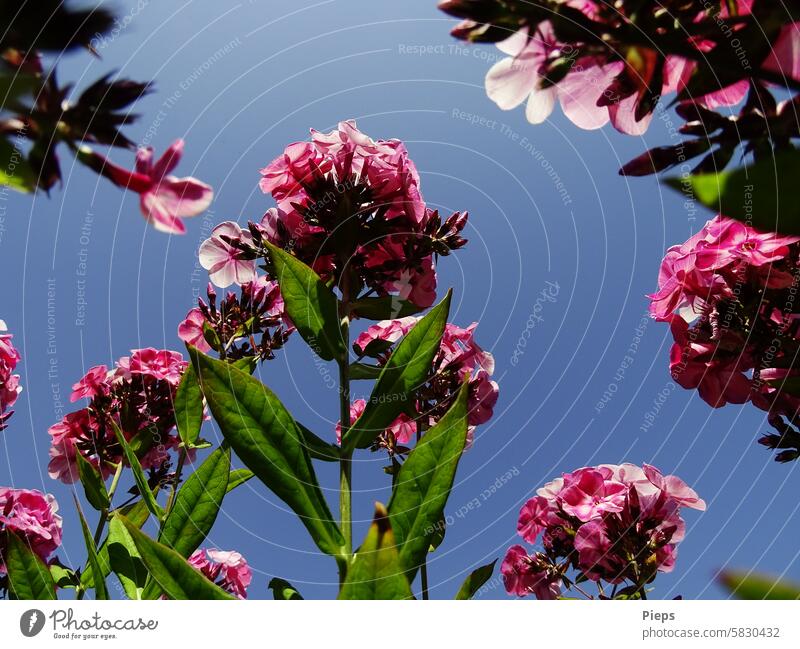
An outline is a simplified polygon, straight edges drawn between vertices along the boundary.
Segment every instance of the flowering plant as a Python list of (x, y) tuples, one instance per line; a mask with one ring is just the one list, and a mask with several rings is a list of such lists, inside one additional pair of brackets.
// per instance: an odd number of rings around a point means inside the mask
[[(416, 315), (434, 304), (437, 285), (436, 260), (463, 246), (467, 214), (459, 212), (443, 220), (423, 202), (417, 171), (401, 141), (370, 139), (349, 121), (327, 134), (312, 131), (311, 143), (295, 143), (262, 171), (261, 187), (277, 201), (261, 220), (242, 228), (232, 222), (221, 223), (200, 247), (199, 258), (211, 277), (206, 295), (177, 328), (186, 343), (190, 361), (174, 350), (138, 349), (109, 367), (93, 366), (73, 387), (71, 398), (85, 405), (51, 426), (50, 476), (65, 482), (81, 482), (87, 503), (99, 513), (93, 534), (76, 499), (89, 557), (83, 570), (73, 570), (52, 557), (62, 538), (54, 501), (37, 493), (4, 491), (10, 515), (2, 519), (0, 556), (8, 568), (4, 584), (14, 597), (55, 597), (58, 589), (74, 588), (79, 598), (92, 589), (98, 599), (108, 597), (107, 577), (114, 572), (128, 598), (244, 598), (252, 578), (248, 562), (237, 552), (201, 547), (216, 519), (226, 493), (251, 478), (259, 479), (296, 513), (320, 551), (331, 556), (339, 569), (339, 598), (410, 598), (417, 574), (423, 599), (428, 597), (426, 557), (437, 533), (459, 462), (476, 426), (490, 420), (498, 395), (493, 356), (475, 342), (476, 322), (464, 329), (447, 322), (451, 292), (424, 315)], [(270, 390), (252, 375), (258, 364), (272, 359), (296, 332), (319, 358), (338, 365), (340, 413), (336, 444), (301, 425)], [(375, 521), (359, 549), (353, 542), (351, 501), (353, 456), (363, 449), (388, 452), (388, 506), (376, 505)], [(313, 461), (340, 464), (340, 515), (336, 521), (318, 482)], [(200, 462), (210, 445), (199, 436), (209, 412), (225, 440)], [(288, 583), (276, 577), (270, 585), (278, 598), (300, 597)], [(126, 502), (113, 502), (128, 470), (135, 483)], [(374, 383), (366, 399), (351, 399), (353, 381)], [(350, 350), (350, 328), (362, 320), (377, 320), (357, 336)], [(173, 163), (158, 161), (147, 173), (162, 177)], [(152, 517), (159, 533), (151, 538), (141, 528)], [(213, 285), (232, 288), (220, 300)], [(231, 469), (233, 455), (247, 468)], [(123, 174), (107, 164), (103, 173)], [(469, 590), (483, 582), (471, 577)]]
[(760, 443), (772, 449), (780, 449), (775, 460), (786, 462), (800, 458), (800, 433), (796, 430), (800, 395), (797, 389), (795, 362), (798, 350), (798, 307), (795, 303), (800, 275), (800, 237), (763, 233), (733, 219), (717, 216), (683, 244), (670, 247), (661, 265), (657, 292), (651, 295), (651, 314), (658, 319), (669, 322), (675, 342), (670, 353), (670, 370), (674, 381), (688, 389), (697, 389), (702, 399), (716, 409), (730, 403), (751, 403), (767, 412), (767, 420), (778, 432), (761, 437)]
[(664, 476), (654, 467), (623, 464), (581, 468), (543, 486), (520, 510), (517, 532), (527, 543), (534, 544), (540, 539), (543, 549), (531, 555), (521, 544), (510, 547), (501, 566), (501, 571), (507, 592), (522, 597), (532, 594), (538, 599), (554, 599), (560, 597), (563, 589), (572, 589), (589, 598), (593, 597), (581, 587), (586, 581), (596, 582), (599, 599), (646, 599), (647, 587), (656, 577), (658, 572), (670, 572), (674, 567), (677, 555), (677, 544), (684, 538), (685, 524), (680, 515), (681, 507), (705, 510), (705, 502), (677, 476)]

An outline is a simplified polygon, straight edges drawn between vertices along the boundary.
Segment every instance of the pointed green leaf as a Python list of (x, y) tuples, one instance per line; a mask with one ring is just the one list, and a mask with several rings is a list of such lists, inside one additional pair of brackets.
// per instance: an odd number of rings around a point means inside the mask
[(163, 525), (159, 538), (160, 542), (171, 547), (184, 557), (188, 557), (199, 547), (211, 530), (216, 519), (224, 497), (227, 492), (230, 470), (230, 448), (218, 448), (190, 475), (178, 492), (175, 502)]
[(12, 532), (7, 531), (7, 546), (4, 559), (7, 571), (9, 595), (14, 599), (21, 600), (56, 600), (56, 587), (50, 572), (44, 563), (30, 548), (27, 543)]
[(370, 527), (364, 542), (357, 552), (350, 567), (338, 598), (344, 600), (392, 600), (413, 598), (408, 581), (399, 560), (391, 525), (385, 507), (377, 502), (374, 520)]
[[(134, 503), (125, 507), (116, 510), (123, 515), (132, 523), (141, 528), (145, 523), (149, 517), (150, 513), (144, 501), (139, 500)], [(101, 569), (102, 576), (106, 577), (110, 574), (111, 568), (108, 547), (108, 537), (101, 545), (98, 551), (98, 563)], [(87, 565), (81, 574), (80, 584), (83, 589), (91, 588), (93, 584), (93, 571), (91, 565)]]
[(448, 316), (452, 292), (448, 291), (447, 296), (417, 323), (398, 344), (381, 372), (363, 413), (352, 427), (343, 435), (343, 447), (349, 450), (368, 447), (379, 433), (386, 429), (399, 414), (408, 406), (416, 391), (429, 376), (434, 358), (438, 352)]
[(36, 190), (37, 175), (23, 154), (10, 142), (4, 137), (0, 137), (0, 186), (6, 186), (23, 193), (30, 193)]
[(744, 222), (757, 229), (767, 232), (777, 232), (789, 235), (800, 235), (800, 203), (796, 198), (796, 185), (800, 172), (800, 150), (780, 152), (773, 157), (760, 160), (744, 168), (714, 173), (693, 175), (687, 178), (670, 178), (666, 180), (667, 184), (715, 211)]
[(224, 437), (238, 457), (268, 487), (296, 512), (321, 550), (333, 556), (340, 553), (344, 541), (320, 489), (303, 437), (291, 415), (276, 396), (258, 380), (248, 374), (190, 348), (190, 355), (207, 401)]
[[(187, 559), (206, 538), (211, 530), (216, 519), (224, 497), (227, 492), (230, 472), (230, 448), (218, 448), (191, 474), (178, 492), (174, 505), (165, 520), (158, 538), (159, 542), (173, 549)], [(141, 599), (155, 599), (161, 594), (156, 582), (150, 581)]]
[(104, 483), (100, 474), (95, 468), (81, 453), (76, 453), (76, 459), (79, 476), (87, 501), (91, 504), (93, 508), (99, 511), (106, 510), (110, 504), (110, 500)]
[(122, 432), (113, 420), (110, 421), (114, 432), (133, 474), (137, 486), (143, 500), (152, 514), (159, 520), (163, 520), (164, 515), (164, 511), (157, 502), (155, 497), (149, 486), (148, 482), (137, 456), (129, 445)]
[(355, 362), (350, 364), (349, 369), (349, 378), (352, 380), (374, 380), (379, 378), (382, 368), (377, 366), (364, 363)]
[(227, 493), (233, 490), (237, 487), (243, 484), (254, 477), (254, 473), (248, 469), (237, 469), (230, 472), (227, 489)]
[(118, 517), (113, 517), (109, 525), (108, 547), (107, 552), (111, 568), (119, 580), (128, 598), (132, 600), (141, 600), (147, 579), (148, 573), (137, 548), (127, 530)]
[(98, 558), (97, 549), (90, 530), (77, 497), (73, 493), (73, 498), (80, 522), (88, 557), (87, 565), (91, 565), (93, 576), (92, 584), (95, 590), (95, 600), (107, 600), (109, 599), (105, 581)]
[(277, 577), (270, 580), (268, 587), (273, 591), (273, 598), (276, 600), (303, 600), (303, 598), (300, 594), (288, 581)]
[(800, 600), (800, 584), (779, 580), (771, 576), (747, 571), (728, 570), (723, 572), (720, 578), (721, 583), (736, 597), (743, 600)]
[(455, 597), (456, 600), (468, 600), (473, 598), (478, 591), (492, 576), (497, 559), (489, 564), (480, 567), (476, 569), (466, 578)]
[(316, 272), (294, 256), (277, 247), (267, 243), (287, 312), (302, 337), (317, 355), (325, 360), (344, 359), (347, 355), (341, 332), (337, 298), (329, 287), (324, 283)]
[(170, 548), (150, 538), (121, 515), (119, 521), (124, 525), (137, 549), (150, 575), (170, 598), (182, 600), (227, 600), (235, 598), (209, 580), (197, 570), (182, 556)]
[(329, 462), (338, 462), (341, 456), (340, 449), (337, 445), (326, 442), (307, 428), (301, 423), (296, 421), (297, 426), (302, 436), (304, 444), (311, 458)]
[(71, 569), (57, 562), (53, 562), (48, 567), (51, 575), (58, 588), (66, 589), (67, 588), (74, 588), (80, 585), (80, 580), (77, 574)]
[(466, 381), (452, 406), (436, 425), (427, 431), (411, 452), (400, 470), (389, 506), (390, 518), (397, 542), (401, 562), (412, 580), (418, 567), (426, 557), (432, 538), (436, 533), (453, 484), (459, 460), (466, 444), (467, 428), (467, 407), (468, 385)]
[(204, 410), (202, 393), (191, 363), (186, 369), (176, 392), (174, 402), (175, 418), (181, 441), (187, 448), (191, 448), (198, 439), (203, 420), (203, 410)]
[(394, 296), (381, 296), (358, 299), (350, 303), (350, 310), (359, 317), (374, 320), (381, 320), (402, 318), (419, 313), (424, 309), (407, 300)]

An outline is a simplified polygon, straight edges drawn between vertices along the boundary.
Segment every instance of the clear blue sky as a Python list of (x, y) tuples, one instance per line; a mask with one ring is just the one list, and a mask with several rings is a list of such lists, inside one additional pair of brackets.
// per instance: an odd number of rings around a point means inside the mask
[[(63, 560), (77, 566), (85, 557), (79, 526), (71, 511), (70, 488), (47, 478), (48, 427), (56, 420), (54, 394), (66, 400), (72, 383), (91, 365), (110, 363), (133, 347), (180, 347), (175, 328), (205, 284), (195, 270), (196, 249), (211, 223), (259, 218), (272, 203), (257, 189), (258, 171), (292, 141), (306, 139), (309, 126), (328, 131), (340, 119), (353, 118), (372, 137), (404, 139), (420, 171), (426, 202), (445, 211), (470, 210), (469, 246), (440, 264), (440, 287), (455, 287), (454, 323), (479, 321), (478, 340), (495, 354), (501, 395), (492, 423), (480, 428), (473, 448), (464, 456), (448, 509), (455, 522), (429, 565), (433, 597), (451, 598), (468, 570), (499, 556), (514, 542), (517, 510), (540, 484), (563, 472), (591, 463), (649, 462), (682, 477), (708, 501), (707, 513), (686, 512), (688, 531), (674, 572), (657, 579), (655, 597), (713, 598), (725, 595), (713, 582), (719, 567), (752, 567), (800, 579), (797, 555), (799, 464), (779, 465), (754, 441), (766, 425), (756, 408), (732, 406), (713, 412), (695, 393), (669, 387), (668, 356), (671, 339), (667, 326), (646, 320), (637, 352), (630, 354), (665, 247), (686, 239), (711, 214), (687, 212), (678, 196), (663, 191), (654, 179), (621, 179), (618, 166), (651, 145), (670, 141), (666, 121), (655, 119), (646, 140), (622, 136), (610, 129), (582, 132), (557, 114), (541, 127), (527, 124), (522, 109), (503, 113), (485, 95), (482, 78), (498, 54), (491, 46), (466, 48), (448, 35), (453, 21), (436, 11), (435, 0), (390, 3), (365, 0), (204, 2), (144, 2), (124, 18), (136, 1), (117, 1), (124, 28), (100, 47), (102, 61), (78, 53), (63, 61), (59, 78), (85, 85), (112, 68), (136, 79), (156, 79), (158, 92), (137, 106), (144, 118), (128, 135), (162, 149), (175, 137), (187, 138), (186, 155), (178, 171), (210, 182), (217, 192), (210, 221), (189, 221), (187, 236), (171, 238), (145, 226), (134, 195), (127, 195), (79, 167), (63, 152), (64, 187), (47, 196), (9, 198), (0, 233), (4, 318), (25, 358), (20, 368), (24, 390), (8, 429), (0, 435), (0, 484), (54, 492), (65, 511)], [(332, 559), (319, 555), (303, 527), (264, 487), (252, 481), (229, 496), (207, 544), (242, 551), (256, 571), (250, 597), (266, 597), (269, 576), (286, 577), (307, 597), (333, 597), (336, 572)], [(337, 399), (298, 337), (260, 372), (294, 414), (320, 435), (333, 437)], [(388, 477), (381, 472), (382, 459), (367, 452), (355, 465), (356, 538), (362, 538), (374, 500), (388, 500)], [(320, 480), (334, 504), (337, 475), (333, 465), (320, 465)], [(506, 597), (496, 576), (483, 597)], [(614, 394), (602, 410), (595, 407), (611, 384)], [(114, 160), (130, 165), (133, 156), (116, 150)], [(651, 427), (642, 430), (648, 412), (658, 410)], [(527, 346), (517, 347), (527, 327)], [(550, 286), (552, 301), (539, 297)], [(218, 437), (209, 424), (205, 437)]]

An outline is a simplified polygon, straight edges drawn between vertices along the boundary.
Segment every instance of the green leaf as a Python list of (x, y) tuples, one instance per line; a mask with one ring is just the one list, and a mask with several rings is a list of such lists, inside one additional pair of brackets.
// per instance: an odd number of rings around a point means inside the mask
[(779, 580), (771, 576), (745, 571), (728, 570), (723, 572), (719, 580), (736, 598), (744, 600), (800, 600), (800, 585), (786, 581)]
[(392, 422), (408, 405), (417, 389), (423, 384), (430, 374), (433, 361), (438, 351), (449, 313), (452, 291), (448, 291), (446, 297), (418, 322), (398, 344), (381, 372), (363, 413), (356, 422), (343, 436), (343, 447), (348, 450), (368, 447), (379, 433), (387, 428)]
[(353, 380), (374, 380), (379, 378), (382, 368), (377, 366), (358, 362), (350, 363), (349, 370), (349, 378)]
[(235, 598), (210, 581), (190, 564), (185, 558), (170, 548), (155, 541), (142, 532), (139, 528), (120, 515), (119, 521), (125, 526), (149, 573), (167, 595), (172, 599), (189, 600), (225, 600)]
[(383, 296), (379, 297), (371, 297), (354, 300), (350, 305), (352, 312), (359, 317), (374, 320), (381, 320), (402, 318), (419, 313), (425, 309), (407, 300), (404, 300), (394, 296)]
[(74, 588), (80, 585), (80, 580), (77, 574), (71, 569), (58, 563), (51, 563), (49, 566), (49, 570), (52, 577), (57, 586), (63, 589), (70, 588)]
[(203, 396), (192, 365), (190, 364), (186, 369), (176, 392), (174, 403), (175, 417), (180, 438), (186, 448), (192, 448), (198, 439), (203, 420)]
[[(211, 530), (216, 519), (224, 497), (227, 492), (230, 472), (230, 448), (219, 448), (210, 454), (197, 470), (191, 474), (178, 492), (174, 505), (165, 520), (158, 538), (159, 542), (171, 548), (187, 559), (206, 538)], [(154, 599), (161, 593), (156, 583), (152, 581), (145, 590), (142, 599)]]
[(326, 442), (307, 428), (301, 423), (296, 421), (297, 426), (302, 436), (303, 441), (308, 452), (311, 458), (329, 462), (338, 462), (341, 456), (340, 449), (337, 445)]
[(100, 474), (95, 468), (81, 453), (76, 453), (77, 466), (80, 479), (87, 500), (95, 510), (102, 511), (108, 509), (110, 502), (109, 496), (104, 483)]
[(776, 154), (773, 158), (761, 160), (743, 168), (715, 173), (694, 175), (685, 180), (681, 178), (668, 178), (665, 183), (713, 210), (741, 221), (757, 229), (767, 232), (777, 232), (789, 235), (800, 235), (800, 203), (796, 196), (797, 179), (800, 175), (800, 151), (794, 150)]
[(139, 461), (134, 452), (126, 440), (122, 432), (112, 419), (111, 424), (119, 444), (122, 448), (126, 459), (132, 471), (136, 484), (141, 495), (150, 512), (160, 521), (164, 519), (164, 511), (160, 506), (150, 488), (146, 477)]
[(102, 574), (102, 570), (99, 564), (97, 549), (87, 522), (77, 498), (73, 493), (74, 501), (79, 518), (86, 548), (88, 556), (88, 564), (92, 566), (93, 576), (93, 584), (96, 600), (109, 600), (104, 576)]
[(318, 356), (325, 360), (346, 359), (347, 355), (341, 332), (337, 298), (332, 291), (320, 278), (318, 274), (300, 260), (281, 249), (266, 242), (276, 273), (287, 312), (300, 334)]
[(22, 153), (10, 142), (6, 138), (0, 137), (0, 185), (9, 187), (23, 193), (32, 193), (36, 188), (36, 174)]
[(340, 554), (344, 541), (320, 489), (303, 437), (291, 415), (276, 396), (258, 380), (248, 374), (190, 348), (190, 355), (207, 401), (223, 435), (241, 461), (269, 488), (293, 509), (323, 552), (336, 556)]
[(300, 594), (288, 581), (277, 577), (270, 580), (268, 587), (273, 591), (273, 598), (276, 600), (302, 600), (304, 599)]
[(376, 503), (375, 516), (364, 542), (357, 552), (348, 571), (338, 599), (347, 600), (388, 600), (413, 599), (409, 584), (400, 562), (389, 518), (383, 505)]
[(56, 600), (56, 586), (50, 572), (45, 564), (30, 548), (27, 543), (12, 532), (7, 531), (7, 545), (4, 559), (7, 571), (9, 595), (14, 599), (21, 600)]
[(401, 563), (408, 572), (410, 581), (427, 555), (432, 539), (436, 533), (453, 484), (459, 460), (466, 444), (467, 428), (467, 407), (468, 385), (465, 381), (453, 404), (439, 422), (426, 432), (409, 455), (398, 474), (394, 491), (389, 504), (390, 518), (398, 545)]
[[(141, 528), (145, 523), (149, 517), (150, 513), (146, 505), (143, 500), (138, 500), (137, 502), (119, 509), (118, 512), (125, 516), (132, 523)], [(107, 577), (111, 571), (111, 567), (108, 546), (108, 538), (101, 545), (98, 551), (98, 562), (103, 576)], [(93, 584), (93, 571), (91, 565), (87, 565), (81, 574), (80, 584), (83, 589), (91, 588)]]
[(148, 573), (136, 546), (127, 530), (118, 517), (113, 517), (109, 524), (108, 547), (108, 555), (111, 568), (118, 578), (128, 598), (132, 600), (143, 600), (143, 593), (147, 579)]
[(258, 364), (258, 360), (257, 357), (251, 356), (246, 356), (231, 362), (233, 366), (252, 375), (254, 372)]
[(243, 484), (254, 477), (254, 473), (248, 469), (238, 469), (230, 471), (227, 489), (227, 493), (233, 490), (237, 487)]
[(471, 599), (478, 591), (492, 576), (497, 559), (489, 564), (479, 567), (470, 574), (463, 583), (455, 597), (456, 600), (466, 600)]
[(175, 502), (163, 525), (158, 541), (171, 547), (184, 557), (189, 557), (205, 539), (211, 530), (216, 519), (224, 497), (227, 492), (230, 472), (230, 448), (218, 448), (191, 474), (178, 492)]

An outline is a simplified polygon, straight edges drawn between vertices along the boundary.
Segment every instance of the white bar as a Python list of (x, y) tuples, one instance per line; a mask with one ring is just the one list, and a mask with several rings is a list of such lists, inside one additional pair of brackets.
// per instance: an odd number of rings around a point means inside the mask
[[(191, 647), (233, 649), (236, 644), (247, 646), (311, 647), (389, 649), (427, 648), (570, 647), (586, 642), (598, 647), (613, 642), (615, 647), (647, 646), (660, 647), (800, 647), (800, 602), (687, 601), (613, 602), (585, 601), (337, 602), (319, 601), (289, 602), (261, 601), (229, 602), (114, 601), (6, 602), (0, 602), (0, 632), (3, 638), (2, 647), (40, 647), (102, 644), (111, 647)], [(27, 638), (21, 633), (21, 624), (28, 624), (32, 608), (45, 615), (45, 625), (35, 637)], [(138, 620), (155, 622), (155, 629), (127, 630), (102, 629), (103, 625)], [(692, 638), (674, 636), (688, 633), (700, 636)]]

